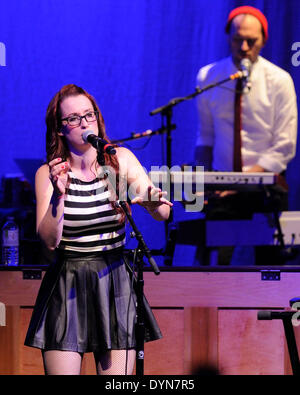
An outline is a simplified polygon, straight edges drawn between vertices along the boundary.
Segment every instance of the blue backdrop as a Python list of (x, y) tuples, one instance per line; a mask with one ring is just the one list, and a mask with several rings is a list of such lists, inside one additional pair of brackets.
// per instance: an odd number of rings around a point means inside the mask
[[(45, 158), (45, 110), (51, 98), (61, 86), (70, 83), (78, 84), (95, 96), (102, 110), (110, 138), (114, 140), (129, 137), (132, 132), (141, 132), (147, 129), (155, 130), (161, 126), (161, 116), (150, 117), (149, 112), (159, 106), (165, 104), (173, 97), (184, 96), (194, 91), (196, 74), (200, 67), (229, 54), (227, 38), (224, 32), (225, 21), (230, 10), (238, 5), (252, 5), (261, 9), (268, 18), (270, 26), (270, 38), (263, 52), (264, 56), (291, 73), (299, 96), (300, 69), (292, 59), (298, 55), (292, 49), (293, 44), (300, 41), (300, 13), (299, 0), (264, 0), (250, 1), (216, 0), (212, 3), (205, 0), (113, 0), (1, 0), (0, 7), (0, 116), (1, 134), (0, 175), (23, 172), (32, 184), (37, 165)], [(172, 133), (172, 154), (173, 164), (181, 164), (193, 161), (197, 120), (195, 101), (183, 102), (174, 108), (173, 121), (177, 127)], [(145, 167), (166, 164), (166, 146), (165, 135), (133, 141), (130, 146)], [(150, 248), (162, 248), (164, 243), (164, 225), (151, 220), (139, 206), (134, 209), (135, 219)], [(297, 155), (290, 165), (288, 171), (288, 181), (290, 185), (290, 209), (300, 210), (300, 156), (297, 148)], [(189, 247), (177, 247), (174, 264), (189, 265), (192, 252)], [(180, 204), (175, 204), (175, 220), (193, 218), (193, 214), (186, 214)]]

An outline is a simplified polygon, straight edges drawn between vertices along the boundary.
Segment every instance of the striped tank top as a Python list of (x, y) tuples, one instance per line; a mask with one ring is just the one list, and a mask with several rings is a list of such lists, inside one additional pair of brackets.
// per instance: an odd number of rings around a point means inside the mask
[(120, 216), (112, 206), (109, 200), (110, 193), (105, 182), (97, 178), (89, 182), (80, 180), (69, 170), (70, 184), (65, 193), (63, 233), (59, 247), (60, 249), (69, 250), (86, 253), (111, 250), (125, 245), (125, 224), (117, 222)]

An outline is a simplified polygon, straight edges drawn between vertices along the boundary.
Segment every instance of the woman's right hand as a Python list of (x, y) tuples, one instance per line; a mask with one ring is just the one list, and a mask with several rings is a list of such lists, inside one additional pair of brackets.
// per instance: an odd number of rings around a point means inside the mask
[(68, 162), (63, 162), (61, 158), (56, 158), (49, 162), (49, 178), (52, 184), (55, 191), (58, 195), (62, 195), (65, 193), (68, 179), (68, 175), (67, 173), (70, 168), (70, 166)]

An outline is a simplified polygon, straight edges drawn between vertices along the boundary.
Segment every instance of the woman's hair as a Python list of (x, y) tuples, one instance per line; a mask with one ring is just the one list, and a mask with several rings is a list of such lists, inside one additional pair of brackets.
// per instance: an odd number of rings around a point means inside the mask
[[(46, 150), (47, 160), (48, 164), (52, 160), (59, 157), (66, 161), (70, 156), (70, 152), (65, 137), (58, 134), (62, 127), (61, 115), (61, 104), (66, 97), (82, 95), (86, 96), (92, 103), (94, 110), (98, 112), (97, 125), (98, 123), (98, 136), (110, 142), (106, 134), (104, 120), (101, 112), (93, 96), (92, 96), (82, 88), (72, 84), (64, 86), (58, 91), (50, 102), (47, 109), (46, 116), (46, 124), (47, 128), (46, 135)], [(99, 164), (113, 168), (116, 176), (116, 190), (119, 191), (119, 163), (116, 155), (110, 155), (106, 153), (98, 153), (97, 160)], [(124, 222), (125, 215), (122, 209), (114, 201), (112, 203), (113, 207), (121, 214), (120, 222)]]

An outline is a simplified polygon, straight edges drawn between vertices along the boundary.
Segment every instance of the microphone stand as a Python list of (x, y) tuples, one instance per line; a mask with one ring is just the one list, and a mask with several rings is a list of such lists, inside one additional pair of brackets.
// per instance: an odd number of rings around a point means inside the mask
[(167, 115), (167, 117), (172, 115), (172, 113), (169, 113), (169, 109), (173, 108), (176, 105), (184, 101), (190, 100), (194, 98), (200, 94), (208, 90), (221, 85), (227, 82), (240, 78), (245, 78), (242, 72), (236, 72), (238, 73), (232, 75), (227, 78), (212, 84), (210, 84), (203, 88), (196, 87), (195, 92), (186, 96), (171, 99), (167, 104), (157, 108), (151, 111), (150, 114), (151, 116), (160, 113), (163, 115)]
[[(167, 104), (157, 108), (151, 111), (150, 114), (152, 116), (158, 114), (162, 114), (162, 122), (164, 126), (164, 116), (166, 120), (166, 125), (165, 127), (167, 136), (166, 140), (167, 152), (167, 167), (168, 171), (167, 180), (167, 185), (170, 185), (171, 178), (170, 175), (170, 170), (172, 166), (172, 139), (171, 132), (174, 127), (172, 123), (172, 111), (173, 107), (180, 103), (184, 101), (190, 100), (194, 98), (200, 94), (208, 90), (238, 78), (245, 78), (245, 76), (242, 72), (238, 71), (237, 73), (232, 75), (227, 78), (215, 83), (210, 84), (203, 88), (196, 87), (195, 92), (186, 96), (174, 98), (170, 100)], [(173, 210), (171, 210), (170, 215), (167, 221), (165, 221), (165, 232), (166, 240), (168, 240), (169, 234), (174, 227), (172, 226), (173, 218)], [(164, 259), (164, 265), (172, 265), (172, 258), (171, 261), (168, 257)], [(170, 187), (170, 200), (173, 201), (173, 191)]]
[(298, 315), (297, 311), (273, 311), (275, 312), (262, 310), (263, 311), (258, 311), (257, 316), (257, 320), (266, 320), (281, 319), (283, 324), (285, 336), (289, 354), (291, 366), (292, 367), (293, 375), (300, 376), (300, 365), (297, 344), (293, 327), (292, 323), (293, 315), (296, 314)]
[[(167, 133), (166, 128), (163, 127), (153, 131), (152, 130), (148, 130), (144, 132), (138, 133), (131, 133), (133, 134), (129, 137), (123, 139), (115, 140), (111, 141), (111, 144), (115, 144), (122, 143), (128, 141), (146, 137), (151, 137), (154, 135), (158, 135)], [(172, 130), (176, 128), (176, 126), (175, 125), (171, 125), (171, 128)]]
[(143, 256), (146, 256), (156, 275), (160, 275), (160, 271), (145, 242), (141, 233), (138, 229), (128, 209), (125, 201), (118, 201), (119, 206), (121, 206), (128, 220), (132, 227), (134, 235), (138, 242), (138, 245), (134, 253), (133, 268), (136, 267), (137, 269), (137, 285), (136, 289), (137, 301), (137, 311), (136, 334), (136, 375), (140, 376), (144, 375), (144, 339), (145, 335), (144, 312), (144, 290), (143, 267)]
[[(144, 291), (143, 268), (143, 256), (146, 256), (156, 275), (160, 275), (160, 271), (148, 247), (147, 246), (141, 233), (138, 229), (126, 205), (126, 201), (118, 200), (117, 205), (122, 208), (133, 230), (133, 236), (139, 242), (134, 254), (133, 269), (137, 267), (137, 285), (136, 289), (137, 303), (136, 313), (137, 311), (136, 332), (136, 374), (140, 376), (144, 374), (144, 336), (145, 332), (144, 317)], [(104, 156), (101, 148), (97, 149), (98, 155), (97, 157), (100, 164), (105, 168)], [(106, 174), (117, 197), (118, 196), (114, 182), (111, 178), (111, 173), (107, 168), (104, 174)], [(134, 277), (134, 272), (132, 274)]]

